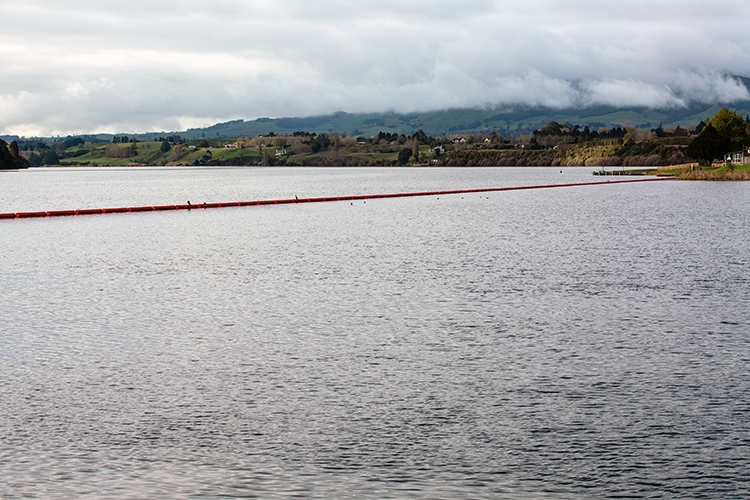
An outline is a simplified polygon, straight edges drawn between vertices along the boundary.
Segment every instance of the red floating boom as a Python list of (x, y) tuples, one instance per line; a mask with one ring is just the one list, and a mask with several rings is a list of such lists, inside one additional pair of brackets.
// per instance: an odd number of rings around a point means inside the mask
[(247, 201), (193, 204), (167, 205), (69, 210), (5, 213), (0, 213), (0, 219), (38, 218), (116, 213), (199, 209), (266, 205), (344, 201), (353, 201), (384, 198), (392, 198), (477, 193), (534, 189), (628, 183), (670, 180), (671, 176), (645, 179), (609, 181), (601, 181), (557, 184), (505, 187), (497, 188), (483, 188), (420, 192), (358, 195), (331, 197)]

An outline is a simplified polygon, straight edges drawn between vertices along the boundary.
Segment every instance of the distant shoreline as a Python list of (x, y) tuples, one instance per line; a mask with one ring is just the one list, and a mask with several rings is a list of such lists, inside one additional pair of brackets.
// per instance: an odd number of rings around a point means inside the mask
[[(672, 177), (678, 180), (740, 181), (750, 181), (750, 165), (737, 165), (732, 168), (722, 165), (716, 165), (709, 167), (699, 167), (696, 162), (678, 165), (660, 167), (638, 166), (618, 167), (591, 171), (593, 175), (622, 176), (657, 176)], [(151, 165), (133, 164), (125, 165), (64, 163), (66, 164), (37, 166), (30, 169), (61, 168), (90, 168), (94, 169), (121, 168), (145, 168), (228, 167), (292, 168), (296, 167), (315, 168), (355, 168), (359, 167), (368, 168), (442, 168), (446, 167), (461, 168), (543, 168), (550, 169), (585, 168), (586, 165), (485, 165), (458, 166), (422, 164), (400, 165), (254, 165)], [(1, 171), (16, 171), (20, 169), (5, 169)]]

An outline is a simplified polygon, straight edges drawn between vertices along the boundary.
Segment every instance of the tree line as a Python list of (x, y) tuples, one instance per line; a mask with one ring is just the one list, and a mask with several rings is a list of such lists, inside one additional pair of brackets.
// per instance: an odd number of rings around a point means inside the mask
[(750, 117), (743, 117), (739, 114), (727, 108), (723, 108), (712, 117), (699, 134), (690, 144), (687, 149), (687, 155), (699, 161), (700, 165), (711, 165), (714, 160), (719, 159), (725, 160), (728, 154), (744, 150), (750, 146)]
[[(594, 130), (588, 126), (551, 122), (528, 135), (506, 138), (495, 132), (477, 135), (449, 135), (434, 137), (420, 129), (410, 135), (381, 131), (369, 137), (298, 131), (288, 135), (267, 134), (251, 138), (198, 140), (190, 148), (230, 147), (255, 149), (258, 154), (238, 155), (215, 161), (206, 153), (203, 162), (240, 161), (238, 157), (253, 156), (245, 160), (265, 164), (284, 164), (298, 162), (343, 162), (382, 161), (375, 154), (393, 154), (384, 160), (399, 165), (429, 162), (433, 164), (484, 164), (495, 161), (497, 165), (522, 163), (525, 158), (538, 164), (565, 164), (578, 162), (625, 165), (667, 165), (675, 162), (695, 160), (704, 165), (750, 146), (750, 119), (724, 107), (710, 119), (693, 126), (658, 126), (649, 130), (624, 126)], [(15, 141), (0, 148), (4, 165), (16, 165), (25, 156), (32, 166), (58, 164), (62, 160), (90, 154), (116, 158), (133, 157), (143, 151), (153, 151), (153, 145), (141, 149), (134, 135), (115, 134), (110, 141), (99, 140), (94, 136), (69, 136), (54, 143), (37, 139)], [(179, 149), (173, 156), (179, 157), (187, 141), (178, 135), (157, 135), (155, 141), (162, 142), (159, 151), (140, 161), (153, 161), (158, 156)], [(558, 152), (533, 156), (529, 150), (554, 150)], [(606, 147), (592, 158), (592, 147)], [(96, 145), (101, 143), (107, 146), (97, 150)], [(488, 153), (476, 155), (472, 151)]]

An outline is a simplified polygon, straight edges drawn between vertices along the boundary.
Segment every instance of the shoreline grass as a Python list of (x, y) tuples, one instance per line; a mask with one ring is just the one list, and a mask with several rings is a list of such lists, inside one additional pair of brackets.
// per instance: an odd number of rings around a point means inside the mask
[(664, 167), (659, 168), (656, 175), (671, 175), (680, 180), (698, 180), (721, 181), (746, 181), (750, 180), (750, 165), (716, 165), (708, 167), (701, 167), (694, 164), (687, 164), (678, 166)]

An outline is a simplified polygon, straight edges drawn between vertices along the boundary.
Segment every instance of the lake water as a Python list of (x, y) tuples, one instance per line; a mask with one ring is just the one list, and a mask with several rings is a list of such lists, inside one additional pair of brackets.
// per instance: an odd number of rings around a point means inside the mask
[[(669, 181), (400, 199), (0, 221), (0, 498), (616, 498), (749, 498), (750, 487), (750, 184)], [(0, 212), (206, 202), (471, 188), (592, 181), (591, 169), (517, 168), (413, 169), (134, 168), (130, 169), (41, 169), (0, 173)]]

